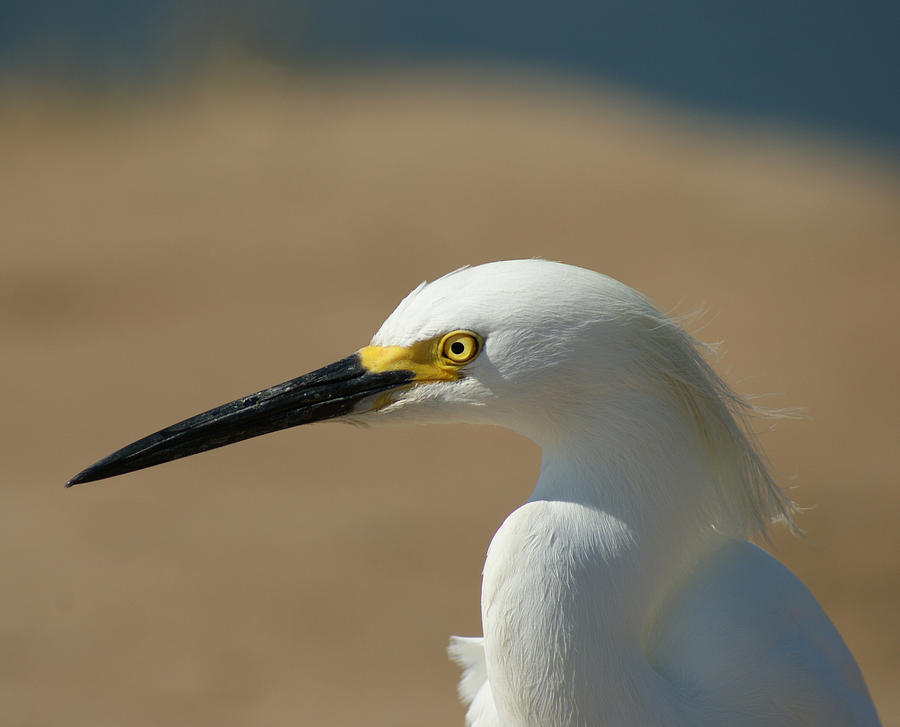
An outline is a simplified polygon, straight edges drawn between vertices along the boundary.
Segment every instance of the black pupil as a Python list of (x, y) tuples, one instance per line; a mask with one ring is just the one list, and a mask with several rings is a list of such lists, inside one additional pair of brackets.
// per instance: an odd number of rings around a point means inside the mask
[(460, 355), (464, 353), (465, 349), (465, 345), (460, 341), (456, 341), (451, 344), (450, 349), (453, 354)]

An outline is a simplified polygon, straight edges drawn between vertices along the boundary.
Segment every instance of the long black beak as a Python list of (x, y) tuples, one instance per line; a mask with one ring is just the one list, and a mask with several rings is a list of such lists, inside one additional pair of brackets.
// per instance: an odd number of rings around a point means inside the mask
[(349, 414), (357, 403), (366, 398), (408, 384), (414, 377), (413, 371), (397, 370), (372, 373), (363, 366), (359, 354), (353, 355), (300, 377), (257, 392), (197, 415), (152, 434), (129, 445), (100, 460), (75, 476), (67, 483), (67, 487), (119, 475), (188, 456), (274, 431)]

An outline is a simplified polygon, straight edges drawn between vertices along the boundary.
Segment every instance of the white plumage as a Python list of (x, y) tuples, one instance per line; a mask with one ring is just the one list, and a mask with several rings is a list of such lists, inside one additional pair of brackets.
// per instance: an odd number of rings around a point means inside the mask
[(386, 321), (371, 342), (377, 346), (408, 346), (455, 329), (472, 330), (484, 337), (484, 351), (467, 366), (460, 381), (424, 383), (392, 396), (393, 404), (360, 415), (367, 421), (456, 421), (499, 424), (531, 437), (543, 450), (540, 476), (531, 498), (507, 518), (492, 540), (485, 563), (482, 594), (483, 638), (453, 638), (449, 653), (465, 669), (459, 692), (469, 705), (467, 723), (473, 727), (593, 727), (597, 725), (683, 726), (722, 725), (875, 725), (879, 723), (858, 667), (836, 630), (806, 588), (775, 559), (744, 539), (764, 534), (770, 519), (790, 520), (791, 506), (769, 476), (744, 423), (751, 409), (731, 393), (701, 357), (695, 341), (630, 288), (594, 272), (538, 259), (495, 263), (457, 271), (412, 292)]
[(530, 499), (507, 518), (492, 540), (485, 562), (481, 603), (484, 638), (452, 639), (450, 653), (465, 669), (460, 687), (470, 727), (628, 727), (871, 726), (879, 723), (858, 667), (835, 629), (804, 586), (776, 560), (744, 539), (764, 535), (773, 518), (791, 523), (792, 506), (770, 477), (745, 422), (757, 411), (732, 394), (704, 360), (695, 341), (632, 289), (592, 271), (539, 260), (522, 260), (462, 269), (414, 290), (389, 317), (367, 347), (334, 364), (203, 413), (134, 442), (77, 474), (71, 485), (123, 474), (287, 427), (336, 417), (372, 423), (474, 422), (506, 426), (534, 440), (542, 449), (541, 473)]

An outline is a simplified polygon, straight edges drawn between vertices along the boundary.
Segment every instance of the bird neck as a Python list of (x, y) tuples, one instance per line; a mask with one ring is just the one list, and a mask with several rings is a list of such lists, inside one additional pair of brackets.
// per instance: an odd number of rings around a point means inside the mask
[(541, 473), (529, 502), (553, 503), (567, 513), (577, 512), (585, 528), (580, 532), (558, 533), (554, 536), (588, 539), (595, 550), (585, 556), (577, 543), (556, 554), (562, 558), (591, 557), (599, 563), (592, 577), (607, 579), (603, 598), (611, 613), (625, 614), (632, 622), (630, 627), (610, 630), (642, 641), (668, 599), (702, 558), (731, 538), (743, 535), (716, 516), (724, 509), (722, 488), (716, 483), (716, 473), (697, 431), (680, 408), (641, 392), (624, 392), (614, 404), (569, 408), (569, 420), (555, 421), (548, 437), (543, 438)]
[(722, 510), (721, 493), (707, 452), (695, 429), (682, 410), (648, 395), (633, 392), (627, 400), (619, 401), (617, 406), (588, 406), (582, 408), (566, 422), (554, 421), (550, 436), (536, 438), (542, 449), (541, 474), (530, 499), (576, 503), (613, 517), (626, 526), (634, 542), (633, 548), (641, 551), (647, 559), (671, 560), (683, 550), (691, 551), (708, 544), (715, 534), (733, 536), (741, 533), (724, 531), (723, 523), (717, 521), (717, 513)]
[(710, 498), (716, 496), (713, 475), (702, 447), (676, 412), (667, 417), (658, 415), (647, 422), (604, 420), (602, 427), (583, 427), (543, 447), (541, 474), (529, 501), (565, 503), (580, 506), (583, 517), (618, 523), (616, 529), (601, 528), (594, 537), (604, 540), (602, 552), (616, 554), (605, 558), (611, 572), (623, 565), (632, 575), (626, 580), (616, 580), (620, 590), (607, 596), (631, 602), (629, 608), (644, 613), (644, 622), (653, 620), (655, 613), (684, 575), (705, 554), (736, 533), (724, 533), (711, 526)]
[(703, 518), (704, 481), (710, 477), (702, 450), (676, 412), (658, 413), (641, 423), (629, 418), (617, 418), (607, 409), (602, 422), (587, 420), (565, 430), (554, 426), (554, 436), (544, 441), (541, 474), (530, 500), (508, 517), (491, 542), (484, 573), (482, 611), (488, 669), (498, 708), (510, 724), (593, 724), (601, 714), (612, 723), (657, 724), (652, 713), (630, 720), (645, 705), (672, 704), (669, 724), (691, 724), (690, 719), (675, 718), (677, 699), (642, 657), (661, 608), (700, 558), (724, 540)]
[(711, 473), (702, 449), (682, 428), (682, 435), (674, 438), (672, 429), (662, 438), (648, 426), (630, 426), (616, 437), (606, 436), (584, 440), (586, 432), (543, 448), (540, 477), (529, 500), (571, 504), (581, 507), (582, 516), (618, 524), (614, 529), (602, 528), (595, 536), (603, 541), (603, 552), (615, 554), (606, 558), (606, 564), (612, 572), (622, 563), (633, 575), (626, 581), (617, 581), (621, 590), (608, 595), (626, 601), (650, 618), (684, 574), (706, 553), (719, 546), (728, 535), (712, 527), (708, 506), (713, 487)]

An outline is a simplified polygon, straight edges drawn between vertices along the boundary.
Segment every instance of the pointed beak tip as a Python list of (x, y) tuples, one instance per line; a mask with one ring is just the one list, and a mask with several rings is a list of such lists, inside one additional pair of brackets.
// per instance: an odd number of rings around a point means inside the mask
[(94, 482), (113, 475), (104, 472), (101, 467), (96, 466), (100, 463), (96, 463), (83, 470), (70, 479), (65, 485), (65, 490), (74, 486), (86, 483)]
[(89, 481), (91, 480), (86, 474), (87, 471), (83, 471), (73, 477), (65, 484), (65, 488), (67, 489), (79, 484)]

